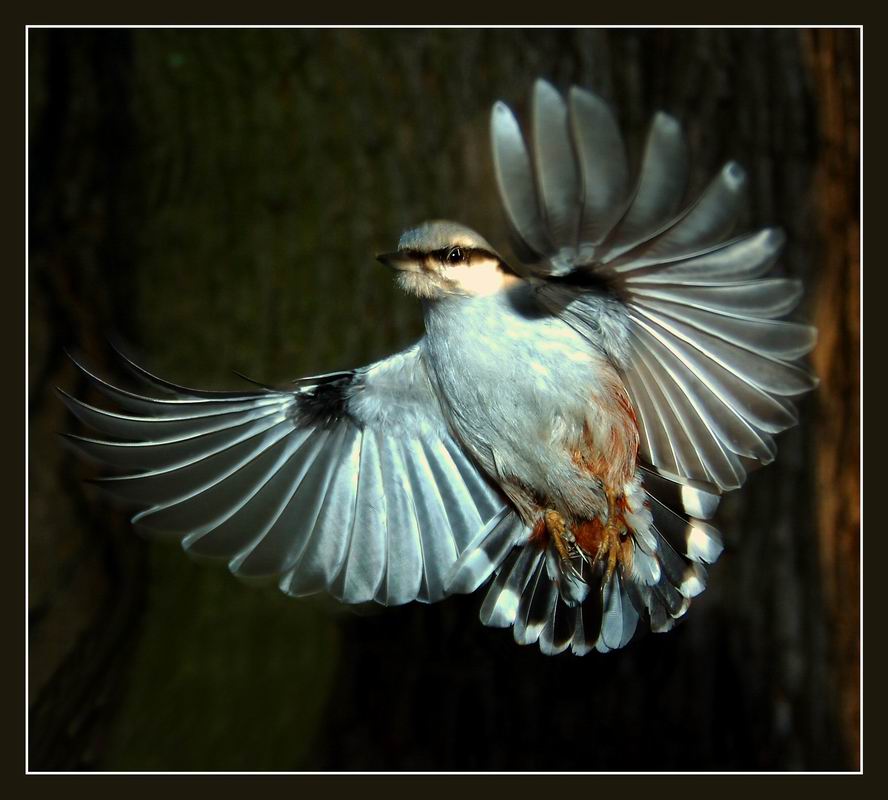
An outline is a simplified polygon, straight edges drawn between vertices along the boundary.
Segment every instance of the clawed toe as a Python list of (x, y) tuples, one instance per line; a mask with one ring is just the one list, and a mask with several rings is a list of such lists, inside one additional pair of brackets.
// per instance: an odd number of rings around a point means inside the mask
[(603, 523), (598, 519), (577, 522), (573, 528), (568, 526), (566, 518), (554, 510), (546, 510), (537, 528), (540, 535), (545, 533), (558, 554), (564, 574), (574, 580), (584, 581), (583, 563), (591, 569), (597, 562), (603, 565), (606, 581), (610, 580), (618, 565), (630, 564), (632, 554), (631, 533), (623, 514), (623, 507), (619, 498), (610, 496), (607, 521)]

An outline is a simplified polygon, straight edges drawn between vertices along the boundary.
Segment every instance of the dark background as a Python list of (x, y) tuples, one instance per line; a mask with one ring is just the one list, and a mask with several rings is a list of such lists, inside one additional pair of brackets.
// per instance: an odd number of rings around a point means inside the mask
[[(31, 30), (30, 35), (29, 503), (30, 761), (31, 770), (713, 770), (857, 769), (858, 763), (859, 500), (858, 32), (854, 30), (145, 30)], [(100, 367), (108, 360), (105, 334), (123, 336), (150, 369), (190, 386), (235, 387), (234, 368), (268, 382), (365, 363), (410, 343), (422, 332), (418, 305), (397, 292), (371, 255), (392, 246), (402, 229), (432, 216), (459, 219), (499, 244), (505, 237), (489, 162), (488, 117), (491, 102), (504, 98), (526, 119), (528, 91), (537, 76), (594, 89), (611, 102), (636, 157), (650, 116), (661, 108), (682, 120), (691, 144), (696, 188), (730, 157), (748, 167), (752, 194), (746, 227), (779, 223), (789, 235), (779, 272), (804, 277), (808, 289), (801, 313), (821, 329), (813, 359), (822, 387), (801, 405), (802, 425), (780, 437), (778, 460), (724, 500), (718, 521), (729, 546), (684, 624), (666, 636), (649, 635), (613, 654), (548, 658), (477, 622), (478, 596), (357, 616), (320, 601), (298, 601), (243, 586), (224, 571), (193, 564), (174, 547), (137, 539), (120, 513), (90, 496), (81, 481), (91, 473), (60, 447), (56, 432), (72, 427), (52, 389), (56, 384), (92, 400), (62, 350), (78, 348)]]

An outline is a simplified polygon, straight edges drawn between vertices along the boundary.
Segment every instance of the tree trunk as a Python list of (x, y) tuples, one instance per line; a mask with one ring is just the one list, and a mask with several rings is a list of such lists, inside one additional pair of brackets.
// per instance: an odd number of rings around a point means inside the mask
[(821, 92), (818, 120), (822, 144), (816, 172), (821, 258), (815, 320), (820, 332), (820, 343), (812, 359), (820, 378), (816, 478), (819, 487), (817, 515), (826, 604), (832, 630), (832, 657), (838, 688), (838, 713), (847, 759), (859, 768), (860, 624), (860, 488), (859, 483), (860, 443), (859, 389), (860, 385), (859, 154), (859, 43), (855, 38), (828, 31), (810, 31), (805, 43), (811, 68)]
[[(859, 482), (858, 33), (852, 30), (145, 30), (31, 30), (30, 480), (30, 756), (33, 769), (847, 770), (858, 765)], [(421, 333), (420, 310), (373, 265), (372, 254), (390, 248), (403, 228), (431, 217), (457, 218), (499, 243), (506, 238), (490, 165), (487, 125), (492, 100), (503, 98), (527, 120), (529, 88), (537, 76), (594, 89), (613, 105), (636, 162), (650, 116), (661, 108), (681, 119), (692, 147), (694, 192), (729, 158), (747, 167), (752, 194), (746, 227), (781, 225), (789, 236), (779, 272), (804, 278), (808, 292), (801, 315), (815, 320), (821, 335), (813, 359), (822, 387), (801, 405), (801, 426), (779, 437), (779, 459), (725, 499), (718, 520), (729, 546), (684, 624), (668, 635), (650, 635), (609, 656), (547, 658), (478, 623), (479, 596), (358, 615), (241, 586), (222, 569), (192, 564), (170, 545), (137, 541), (121, 514), (84, 493), (85, 470), (61, 450), (53, 433), (69, 426), (52, 386), (83, 393), (62, 347), (80, 348), (102, 367), (102, 335), (122, 335), (154, 371), (188, 385), (233, 386), (232, 367), (267, 382), (364, 363), (406, 345)]]

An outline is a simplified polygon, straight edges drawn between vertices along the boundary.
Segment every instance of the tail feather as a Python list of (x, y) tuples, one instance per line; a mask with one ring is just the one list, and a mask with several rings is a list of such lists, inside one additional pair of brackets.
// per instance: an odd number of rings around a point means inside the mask
[(508, 507), (503, 507), (487, 524), (453, 565), (445, 581), (447, 593), (472, 593), (487, 580), (499, 568), (517, 543), (528, 538), (529, 532), (523, 524), (517, 514)]
[(568, 648), (572, 642), (576, 626), (576, 619), (580, 609), (575, 605), (569, 606), (562, 601), (557, 594), (552, 610), (541, 632), (539, 641), (541, 652), (548, 655), (554, 655), (562, 652)]
[[(619, 565), (608, 579), (603, 561), (563, 563), (551, 542), (542, 543), (536, 538), (526, 538), (501, 557), (481, 609), (481, 623), (495, 627), (512, 627), (515, 641), (522, 644), (538, 643), (542, 652), (550, 655), (570, 650), (577, 656), (593, 651), (606, 652), (626, 646), (635, 635), (642, 617), (653, 632), (667, 632), (685, 615), (693, 599), (705, 589), (707, 574), (704, 565), (715, 562), (722, 548), (717, 529), (688, 513), (695, 510), (711, 518), (720, 496), (703, 485), (680, 484), (658, 473), (643, 469), (627, 499), (634, 510), (626, 516), (632, 530), (632, 559)], [(504, 538), (492, 529), (488, 535), (489, 543), (480, 540), (477, 546), (489, 555), (503, 548)]]
[(544, 555), (533, 548), (514, 548), (501, 569), (493, 586), (487, 594), (481, 609), (481, 620), (484, 625), (507, 628), (515, 623), (519, 608), (519, 603), (527, 585)]
[(539, 559), (536, 567), (521, 596), (518, 607), (513, 633), (515, 640), (518, 644), (533, 644), (538, 640), (542, 625), (534, 625), (530, 614), (532, 605), (538, 590), (541, 594), (546, 588), (553, 585), (546, 573), (544, 559)]

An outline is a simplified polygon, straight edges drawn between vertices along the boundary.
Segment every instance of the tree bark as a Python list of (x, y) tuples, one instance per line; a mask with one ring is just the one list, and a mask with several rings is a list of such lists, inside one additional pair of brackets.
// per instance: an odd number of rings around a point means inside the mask
[(818, 120), (822, 145), (816, 176), (821, 255), (815, 320), (820, 332), (820, 342), (812, 361), (820, 378), (817, 459), (817, 518), (827, 609), (832, 625), (834, 667), (838, 685), (838, 714), (848, 761), (860, 766), (860, 592), (860, 472), (860, 353), (859, 148), (859, 41), (835, 31), (809, 31), (806, 42), (810, 67), (822, 92)]

